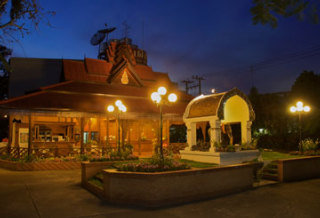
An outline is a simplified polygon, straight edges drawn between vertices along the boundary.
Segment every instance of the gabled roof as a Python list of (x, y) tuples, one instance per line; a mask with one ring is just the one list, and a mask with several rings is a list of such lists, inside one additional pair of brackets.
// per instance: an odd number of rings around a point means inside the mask
[[(69, 81), (41, 88), (40, 91), (30, 94), (0, 102), (0, 109), (32, 110), (51, 111), (68, 111), (81, 112), (100, 113), (105, 114), (105, 109), (106, 105), (114, 103), (117, 99), (121, 99), (128, 109), (128, 113), (153, 114), (160, 112), (157, 107), (150, 99), (150, 95), (153, 90), (143, 87), (125, 86), (125, 88), (121, 88), (121, 85), (116, 85), (101, 83), (84, 82), (74, 81)], [(186, 106), (192, 97), (180, 91), (176, 90), (179, 100), (178, 102), (169, 107), (164, 107), (164, 113), (182, 115)]]

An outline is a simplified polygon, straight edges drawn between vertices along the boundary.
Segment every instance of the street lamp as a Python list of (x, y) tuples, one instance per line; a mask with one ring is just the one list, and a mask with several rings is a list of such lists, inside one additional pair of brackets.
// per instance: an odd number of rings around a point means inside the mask
[(177, 95), (173, 93), (168, 94), (167, 91), (168, 90), (164, 87), (159, 87), (157, 91), (158, 92), (154, 92), (151, 94), (151, 98), (154, 103), (156, 103), (160, 110), (160, 135), (159, 133), (160, 139), (160, 157), (162, 161), (162, 163), (164, 162), (163, 149), (162, 131), (163, 129), (163, 121), (162, 114), (163, 116), (162, 107), (163, 105), (176, 102), (177, 100)]
[(296, 106), (291, 106), (290, 108), (290, 112), (292, 113), (296, 113), (297, 111), (299, 118), (299, 148), (300, 152), (304, 152), (302, 150), (301, 138), (302, 139), (301, 122), (301, 117), (303, 112), (307, 113), (310, 112), (311, 109), (310, 106), (305, 106), (304, 107), (303, 102), (299, 101), (296, 104)]
[(121, 113), (125, 113), (127, 110), (126, 106), (123, 104), (121, 100), (117, 100), (115, 103), (115, 107), (114, 105), (109, 105), (107, 106), (107, 110), (110, 114), (111, 113), (115, 112), (117, 118), (118, 126), (118, 134), (117, 147), (119, 153), (121, 148), (120, 145), (120, 115)]

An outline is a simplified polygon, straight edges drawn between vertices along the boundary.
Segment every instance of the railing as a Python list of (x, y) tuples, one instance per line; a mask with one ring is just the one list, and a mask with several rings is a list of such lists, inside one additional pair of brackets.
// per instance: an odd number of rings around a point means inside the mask
[[(112, 152), (116, 151), (116, 148), (112, 147), (100, 146), (96, 146), (93, 145), (89, 146), (84, 146), (83, 148), (79, 147), (71, 147), (73, 146), (66, 147), (56, 147), (58, 146), (43, 147), (31, 148), (30, 151), (30, 155), (32, 155), (35, 157), (41, 158), (62, 157), (73, 156), (78, 156), (82, 154), (90, 155), (94, 156), (98, 156), (110, 154)], [(0, 150), (0, 155), (7, 155), (11, 157), (12, 158), (18, 159), (22, 159), (28, 156), (28, 148), (22, 147), (2, 147)]]

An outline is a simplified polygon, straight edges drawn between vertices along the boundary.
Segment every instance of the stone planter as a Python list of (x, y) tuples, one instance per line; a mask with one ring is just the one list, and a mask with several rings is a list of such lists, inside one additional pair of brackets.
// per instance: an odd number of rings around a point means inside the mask
[(143, 206), (146, 207), (156, 207), (188, 202), (215, 197), (238, 192), (252, 188), (253, 184), (255, 163), (228, 166), (202, 169), (197, 169), (152, 173), (126, 172), (117, 171), (113, 169), (103, 170), (104, 182), (104, 196), (106, 200), (112, 203)]
[(202, 162), (213, 163), (222, 165), (226, 165), (237, 164), (245, 162), (250, 161), (258, 157), (260, 153), (259, 150), (250, 150), (234, 152), (223, 152), (207, 151), (209, 152), (196, 151), (182, 150), (181, 152), (180, 150), (181, 158), (185, 159)]
[(89, 179), (104, 169), (108, 168), (114, 163), (115, 163), (114, 161), (96, 162), (83, 161), (85, 162), (81, 162), (81, 182), (83, 185), (87, 183)]
[(313, 156), (311, 157), (301, 157), (297, 158), (289, 159), (278, 160), (278, 171), (279, 181), (282, 182), (298, 181), (299, 180), (318, 178), (320, 177), (320, 156)]

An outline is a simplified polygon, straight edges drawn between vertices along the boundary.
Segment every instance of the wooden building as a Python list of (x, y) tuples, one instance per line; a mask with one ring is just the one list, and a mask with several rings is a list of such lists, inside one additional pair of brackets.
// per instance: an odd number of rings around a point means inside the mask
[[(61, 156), (86, 150), (93, 152), (94, 148), (98, 152), (100, 148), (110, 146), (115, 147), (119, 136), (122, 142), (134, 145), (134, 153), (142, 156), (152, 154), (154, 146), (158, 141), (159, 110), (149, 97), (161, 85), (178, 95), (178, 101), (172, 105), (164, 106), (164, 123), (163, 134), (165, 143), (170, 143), (170, 125), (184, 125), (182, 118), (186, 106), (192, 97), (179, 90), (177, 84), (172, 82), (167, 73), (154, 72), (151, 67), (147, 65), (147, 59), (146, 52), (133, 45), (126, 40), (112, 40), (106, 49), (107, 59), (103, 60), (84, 58), (84, 60), (12, 58), (10, 63), (13, 70), (10, 76), (10, 99), (0, 102), (1, 113), (9, 115), (9, 147), (22, 150), (28, 148), (33, 152), (42, 150), (44, 152), (54, 151), (56, 155)], [(113, 113), (107, 114), (106, 108), (109, 104), (113, 104), (119, 98), (127, 108), (127, 112), (120, 114), (120, 124)], [(117, 131), (119, 125), (121, 129), (120, 136)]]

